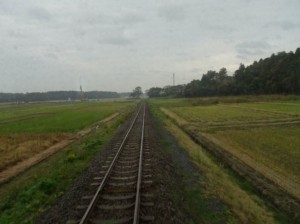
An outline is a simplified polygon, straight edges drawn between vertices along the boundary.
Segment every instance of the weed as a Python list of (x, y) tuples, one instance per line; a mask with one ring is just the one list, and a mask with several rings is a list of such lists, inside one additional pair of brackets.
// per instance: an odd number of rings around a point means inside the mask
[(71, 162), (71, 163), (75, 161), (77, 158), (76, 154), (74, 153), (69, 153), (66, 160), (67, 162)]
[(54, 192), (56, 188), (56, 184), (55, 181), (54, 181), (51, 179), (42, 179), (39, 184), (39, 189), (44, 193), (48, 195)]

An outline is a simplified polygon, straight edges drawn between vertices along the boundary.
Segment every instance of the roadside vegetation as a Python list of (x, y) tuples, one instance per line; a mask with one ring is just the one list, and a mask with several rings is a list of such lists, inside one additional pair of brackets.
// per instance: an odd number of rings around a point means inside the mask
[[(117, 103), (108, 103), (107, 107), (110, 112), (114, 108), (120, 111), (119, 116), (105, 124), (101, 125), (89, 135), (74, 143), (70, 146), (60, 151), (43, 162), (33, 167), (29, 170), (18, 177), (4, 184), (0, 185), (0, 223), (6, 224), (17, 223), (34, 223), (39, 215), (52, 206), (65, 192), (84, 170), (86, 170), (94, 156), (100, 152), (112, 137), (118, 127), (126, 120), (133, 110), (133, 103), (123, 102)], [(102, 117), (100, 108), (105, 111), (105, 104), (100, 104), (98, 109), (95, 109), (93, 113), (99, 113), (98, 118)], [(86, 110), (93, 110), (93, 108), (86, 105), (81, 107), (82, 112)]]
[[(186, 149), (193, 161), (206, 178), (203, 182), (204, 188), (214, 195), (221, 198), (229, 206), (229, 210), (235, 214), (242, 223), (285, 223), (285, 219), (279, 212), (269, 208), (269, 202), (265, 202), (265, 198), (255, 194), (255, 187), (225, 168), (204, 148), (193, 142), (186, 133), (193, 133), (200, 136), (204, 136), (212, 142), (219, 145), (234, 156), (270, 179), (299, 199), (300, 194), (297, 189), (300, 189), (299, 176), (300, 169), (298, 162), (300, 158), (299, 138), (300, 110), (299, 97), (292, 96), (280, 97), (273, 96), (266, 100), (262, 97), (242, 97), (245, 103), (236, 103), (241, 97), (219, 97), (216, 104), (216, 98), (196, 99), (158, 99), (150, 100), (153, 109), (160, 116), (168, 130), (178, 139), (182, 147)], [(298, 212), (292, 211), (296, 218)]]

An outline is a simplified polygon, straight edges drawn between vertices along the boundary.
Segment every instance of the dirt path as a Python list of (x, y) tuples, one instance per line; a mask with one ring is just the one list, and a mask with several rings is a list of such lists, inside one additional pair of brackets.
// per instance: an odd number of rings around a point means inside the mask
[(94, 130), (100, 125), (108, 122), (113, 119), (119, 115), (119, 113), (115, 113), (99, 121), (84, 129), (70, 136), (70, 138), (68, 139), (63, 140), (59, 142), (54, 145), (30, 158), (20, 162), (13, 166), (9, 167), (1, 172), (0, 173), (0, 184), (6, 182), (24, 172), (31, 167), (39, 163), (60, 150), (68, 146), (77, 140), (88, 134)]

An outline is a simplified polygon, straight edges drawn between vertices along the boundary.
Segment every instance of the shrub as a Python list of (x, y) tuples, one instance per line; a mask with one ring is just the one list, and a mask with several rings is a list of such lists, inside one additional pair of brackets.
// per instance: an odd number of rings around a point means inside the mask
[(39, 189), (44, 193), (48, 195), (54, 192), (56, 188), (56, 184), (53, 180), (49, 179), (43, 179), (39, 184)]

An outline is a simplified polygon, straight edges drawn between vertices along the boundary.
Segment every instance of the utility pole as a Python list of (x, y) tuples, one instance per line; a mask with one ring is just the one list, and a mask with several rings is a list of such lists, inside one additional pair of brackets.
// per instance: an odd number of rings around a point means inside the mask
[(175, 86), (175, 73), (173, 73), (173, 86)]
[(83, 101), (84, 99), (84, 95), (81, 84), (80, 87), (80, 100)]

